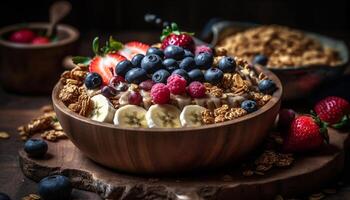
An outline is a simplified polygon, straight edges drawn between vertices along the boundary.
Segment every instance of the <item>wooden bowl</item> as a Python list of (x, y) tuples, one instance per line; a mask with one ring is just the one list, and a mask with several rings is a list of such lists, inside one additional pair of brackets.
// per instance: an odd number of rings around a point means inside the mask
[(178, 128), (174, 129), (146, 128), (120, 128), (112, 124), (97, 122), (81, 116), (69, 110), (58, 98), (58, 93), (62, 86), (59, 82), (55, 87), (52, 94), (53, 105), (59, 120), (64, 130), (68, 135), (71, 140), (83, 153), (93, 160), (103, 165), (111, 168), (134, 173), (172, 173), (191, 170), (201, 168), (210, 168), (224, 165), (238, 160), (258, 146), (263, 140), (273, 124), (280, 107), (282, 92), (282, 85), (278, 78), (270, 71), (263, 70), (277, 85), (279, 89), (274, 93), (272, 99), (258, 111), (233, 120), (217, 124), (207, 125), (197, 128)]
[(73, 27), (66, 25), (57, 25), (57, 33), (58, 41), (43, 45), (36, 45), (16, 43), (6, 40), (9, 34), (14, 31), (24, 27), (35, 30), (46, 30), (49, 25), (48, 23), (29, 23), (24, 26), (20, 24), (10, 26), (0, 29), (0, 79), (2, 87), (7, 90), (19, 93), (30, 94), (49, 94), (54, 86), (63, 70), (62, 63), (64, 57), (75, 53), (76, 47), (76, 43), (79, 37), (79, 32)]

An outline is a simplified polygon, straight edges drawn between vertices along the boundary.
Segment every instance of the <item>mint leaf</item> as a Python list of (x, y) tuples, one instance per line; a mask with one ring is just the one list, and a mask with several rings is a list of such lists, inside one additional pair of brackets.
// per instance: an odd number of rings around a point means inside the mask
[(99, 38), (97, 37), (95, 37), (93, 41), (92, 46), (93, 52), (96, 54), (94, 55), (99, 55)]
[(89, 65), (91, 60), (91, 59), (90, 57), (76, 56), (77, 57), (73, 57), (72, 60), (74, 64), (78, 64)]

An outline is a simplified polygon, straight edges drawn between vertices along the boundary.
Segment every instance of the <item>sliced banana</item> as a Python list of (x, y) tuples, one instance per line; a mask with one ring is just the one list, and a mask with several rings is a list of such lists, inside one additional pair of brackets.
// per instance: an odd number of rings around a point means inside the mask
[(149, 109), (146, 114), (146, 118), (147, 122), (149, 128), (177, 128), (181, 127), (180, 118), (179, 120), (180, 110), (176, 107), (172, 105), (166, 104), (164, 105), (152, 105)]
[(101, 122), (106, 122), (110, 123), (112, 122), (115, 111), (114, 107), (113, 106), (107, 98), (101, 94), (99, 94), (92, 97), (91, 100), (93, 104), (93, 109), (89, 117), (90, 118), (93, 120)]
[(185, 106), (180, 115), (180, 121), (182, 126), (185, 127), (197, 127), (202, 125), (202, 118), (201, 113), (207, 109), (203, 107), (198, 105), (188, 105), (186, 106)]
[(145, 117), (147, 111), (143, 108), (139, 106), (133, 105), (127, 105), (118, 109), (115, 114), (114, 119), (113, 121), (115, 125), (117, 125), (121, 127), (132, 127), (134, 128), (139, 127), (148, 128), (147, 123)]

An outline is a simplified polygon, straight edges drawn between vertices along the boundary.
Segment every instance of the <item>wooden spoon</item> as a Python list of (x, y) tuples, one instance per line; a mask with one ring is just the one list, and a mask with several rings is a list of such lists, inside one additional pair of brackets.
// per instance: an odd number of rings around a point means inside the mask
[(71, 9), (71, 5), (69, 2), (65, 1), (57, 1), (59, 2), (55, 2), (50, 8), (50, 12), (49, 10), (50, 16), (50, 24), (47, 31), (47, 37), (51, 37), (52, 35), (55, 31), (57, 23), (62, 19), (69, 13)]

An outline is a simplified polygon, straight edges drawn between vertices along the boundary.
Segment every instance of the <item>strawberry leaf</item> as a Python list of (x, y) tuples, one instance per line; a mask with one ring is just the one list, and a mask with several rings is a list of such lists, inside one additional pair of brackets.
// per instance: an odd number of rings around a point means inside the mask
[(336, 129), (341, 129), (345, 127), (349, 124), (349, 119), (348, 115), (344, 115), (340, 122), (336, 124), (333, 124), (332, 127)]
[(99, 55), (99, 38), (97, 37), (95, 37), (93, 41), (92, 46), (93, 52), (96, 54), (94, 55)]
[(117, 41), (114, 39), (113, 38), (111, 35), (109, 39), (109, 44), (110, 50), (117, 51), (121, 50), (123, 48), (123, 44), (121, 42)]
[(90, 57), (76, 56), (77, 57), (73, 57), (72, 60), (74, 64), (78, 64), (89, 65), (91, 60), (91, 59)]

